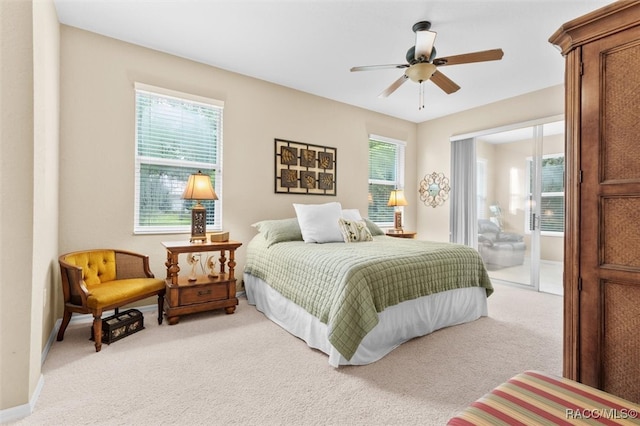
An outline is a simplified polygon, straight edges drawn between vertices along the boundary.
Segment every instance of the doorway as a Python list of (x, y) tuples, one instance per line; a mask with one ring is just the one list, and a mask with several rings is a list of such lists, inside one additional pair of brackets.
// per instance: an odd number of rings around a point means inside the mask
[(476, 211), (468, 213), (477, 219), (478, 250), (484, 261), (491, 279), (558, 295), (563, 295), (564, 219), (564, 121), (556, 116), (554, 120), (498, 129), (473, 136), (476, 155)]

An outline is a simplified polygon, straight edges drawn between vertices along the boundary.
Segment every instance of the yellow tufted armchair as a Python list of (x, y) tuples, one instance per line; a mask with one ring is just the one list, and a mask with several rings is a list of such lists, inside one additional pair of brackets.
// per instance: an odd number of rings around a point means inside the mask
[(101, 351), (102, 341), (102, 315), (104, 311), (120, 307), (129, 303), (156, 295), (158, 296), (158, 324), (162, 324), (165, 289), (165, 280), (156, 279), (150, 270), (148, 256), (127, 251), (105, 249), (68, 253), (59, 257), (64, 298), (64, 315), (57, 337), (57, 341), (62, 341), (73, 312), (86, 314), (91, 313), (94, 317), (93, 328), (96, 352)]

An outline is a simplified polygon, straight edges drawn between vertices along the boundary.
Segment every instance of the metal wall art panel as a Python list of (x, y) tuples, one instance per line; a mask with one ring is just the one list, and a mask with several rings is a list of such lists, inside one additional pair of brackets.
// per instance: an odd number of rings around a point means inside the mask
[(279, 139), (275, 139), (275, 193), (303, 194), (316, 195), (330, 195), (335, 196), (337, 192), (337, 181), (336, 177), (337, 169), (337, 149), (332, 147), (309, 144)]

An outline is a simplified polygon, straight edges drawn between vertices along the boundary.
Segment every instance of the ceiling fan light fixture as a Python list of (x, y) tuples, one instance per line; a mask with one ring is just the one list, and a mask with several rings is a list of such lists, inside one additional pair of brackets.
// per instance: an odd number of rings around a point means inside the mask
[(405, 74), (408, 78), (415, 82), (421, 82), (430, 79), (435, 72), (437, 68), (436, 66), (430, 63), (417, 63), (413, 65), (406, 69)]
[(430, 31), (420, 31), (416, 33), (416, 42), (414, 50), (414, 59), (421, 62), (428, 61), (432, 60), (432, 53), (433, 47), (437, 33)]

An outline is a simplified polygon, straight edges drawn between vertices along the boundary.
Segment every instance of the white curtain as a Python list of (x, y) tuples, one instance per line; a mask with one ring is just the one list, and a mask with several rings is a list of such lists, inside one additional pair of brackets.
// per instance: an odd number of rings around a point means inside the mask
[(472, 247), (477, 248), (477, 220), (476, 153), (476, 147), (474, 138), (460, 140), (451, 141), (451, 191), (450, 198), (451, 202), (450, 217), (450, 241)]

